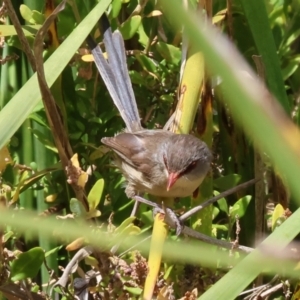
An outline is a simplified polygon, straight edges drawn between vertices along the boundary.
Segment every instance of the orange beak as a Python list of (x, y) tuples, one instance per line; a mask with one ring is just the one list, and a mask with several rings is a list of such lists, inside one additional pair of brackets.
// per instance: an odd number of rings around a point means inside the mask
[(179, 177), (179, 174), (177, 173), (170, 173), (168, 179), (167, 187), (167, 191), (169, 191), (176, 182)]

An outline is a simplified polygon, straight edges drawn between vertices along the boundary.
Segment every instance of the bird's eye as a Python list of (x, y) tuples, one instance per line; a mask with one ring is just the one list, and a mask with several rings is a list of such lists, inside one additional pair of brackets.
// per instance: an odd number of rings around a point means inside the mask
[(194, 167), (196, 165), (197, 161), (193, 161), (189, 166), (190, 167)]
[(184, 171), (185, 175), (186, 174), (190, 172), (195, 168), (198, 161), (196, 160), (192, 162), (191, 162)]

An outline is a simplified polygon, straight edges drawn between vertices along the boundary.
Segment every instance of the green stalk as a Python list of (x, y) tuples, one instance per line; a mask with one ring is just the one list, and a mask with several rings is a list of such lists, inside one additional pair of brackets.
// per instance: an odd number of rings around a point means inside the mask
[[(0, 67), (0, 75), (1, 73), (0, 80), (0, 110), (3, 108), (8, 101), (9, 99), (9, 95), (10, 93), (8, 88), (9, 84), (8, 83), (9, 79), (8, 72), (8, 63), (5, 64), (1, 64)], [(2, 51), (2, 57), (5, 58), (9, 53), (8, 47), (9, 46), (5, 45)]]
[(290, 113), (290, 104), (287, 97), (282, 76), (280, 62), (277, 53), (277, 51), (274, 40), (271, 30), (265, 5), (264, 1), (258, 0), (249, 1), (247, 0), (240, 0), (244, 10), (244, 12), (258, 51), (258, 53), (261, 57), (263, 64), (265, 68), (266, 80), (268, 86), (270, 90), (275, 96), (287, 113)]

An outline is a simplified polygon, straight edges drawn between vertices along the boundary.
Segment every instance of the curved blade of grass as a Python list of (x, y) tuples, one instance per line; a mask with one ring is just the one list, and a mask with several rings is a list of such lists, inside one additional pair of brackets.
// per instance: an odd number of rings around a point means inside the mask
[[(300, 167), (300, 137), (298, 128), (291, 122), (277, 103), (257, 80), (256, 76), (233, 46), (222, 35), (207, 24), (203, 24), (198, 15), (197, 17), (190, 11), (185, 11), (179, 1), (170, 3), (166, 0), (160, 0), (165, 7), (164, 11), (177, 26), (182, 25), (178, 22), (183, 21), (187, 33), (203, 53), (207, 63), (213, 73), (218, 74), (222, 77), (223, 81), (222, 87), (234, 118), (242, 125), (245, 131), (259, 149), (267, 152), (271, 160), (285, 176), (295, 199), (300, 199), (299, 171)], [(251, 254), (204, 294), (200, 299), (234, 299), (262, 270), (261, 261), (257, 251)], [(297, 210), (287, 221), (266, 240), (264, 245), (270, 242), (280, 241), (280, 248), (289, 243), (299, 233), (299, 220), (300, 210)], [(176, 16), (181, 15), (180, 20)]]
[(271, 31), (266, 9), (264, 1), (255, 1), (241, 0), (241, 3), (256, 45), (258, 51), (261, 56), (265, 69), (267, 83), (270, 90), (276, 97), (279, 101), (287, 113), (291, 112), (290, 111), (290, 104), (289, 104), (285, 89), (279, 61), (275, 44), (273, 36)]
[[(80, 237), (84, 237), (90, 244), (103, 249), (111, 248), (111, 242), (115, 242), (115, 235), (111, 232), (108, 236), (104, 229), (105, 228), (93, 230), (89, 224), (80, 223), (80, 227), (77, 223), (66, 222), (63, 220), (58, 220), (54, 217), (37, 217), (36, 212), (0, 210), (0, 225), (10, 225), (19, 233), (27, 232), (35, 236), (39, 234), (43, 234), (51, 239), (60, 239), (74, 240)], [(234, 263), (233, 257), (228, 257), (228, 253), (214, 247), (203, 247), (203, 242), (181, 240), (175, 243), (173, 239), (165, 242), (164, 249), (164, 256), (167, 257), (169, 262), (185, 262), (183, 263), (211, 266), (215, 266), (217, 261), (222, 264)], [(256, 259), (260, 259), (257, 267), (253, 262), (253, 257), (252, 253), (240, 263), (237, 267), (241, 265), (245, 266), (244, 261), (248, 262), (250, 257), (252, 257), (252, 263), (249, 267), (249, 270), (258, 268), (261, 270), (268, 269), (268, 274), (275, 274), (282, 271), (282, 265), (286, 266), (285, 270), (285, 274), (292, 277), (299, 278), (299, 270), (294, 270), (295, 263), (283, 258), (278, 264), (278, 257), (274, 257), (270, 260), (266, 259), (271, 256), (267, 252), (262, 261), (256, 250)], [(286, 243), (281, 243), (286, 236), (289, 239), (293, 238), (296, 232), (291, 228), (295, 225), (300, 227), (300, 210), (299, 210), (278, 228), (264, 243), (264, 247), (268, 245), (272, 249), (277, 248), (282, 249)], [(129, 235), (124, 239), (120, 245), (120, 250), (126, 250), (133, 246), (143, 253), (148, 252), (149, 247), (147, 234), (141, 234), (139, 235)], [(203, 299), (232, 299), (232, 294), (225, 294), (225, 291), (235, 285), (235, 279), (230, 278), (232, 281), (227, 285), (226, 289), (221, 290), (225, 297), (212, 297)], [(239, 268), (239, 284), (247, 270)], [(292, 222), (296, 219), (296, 223)], [(161, 249), (153, 249), (156, 251)]]
[[(235, 299), (258, 275), (264, 271), (264, 263), (266, 263), (267, 257), (263, 257), (259, 249), (257, 249), (253, 252), (229, 272), (198, 299), (204, 300), (217, 299)], [(300, 231), (295, 229), (300, 227), (300, 208), (289, 219), (276, 229), (276, 231), (266, 239), (260, 246), (263, 249), (276, 249), (276, 253), (278, 253), (286, 247), (290, 241), (294, 239)], [(273, 258), (274, 259), (273, 263), (276, 264), (281, 265), (281, 260)]]
[[(18, 129), (39, 102), (41, 97), (36, 76), (36, 74), (28, 80), (28, 81), (0, 112), (0, 149), (4, 146), (11, 137)], [(102, 0), (86, 17), (74, 30), (69, 36), (48, 60), (45, 64), (46, 79), (50, 87), (53, 84), (77, 50), (83, 42), (107, 7), (110, 4), (111, 0)]]

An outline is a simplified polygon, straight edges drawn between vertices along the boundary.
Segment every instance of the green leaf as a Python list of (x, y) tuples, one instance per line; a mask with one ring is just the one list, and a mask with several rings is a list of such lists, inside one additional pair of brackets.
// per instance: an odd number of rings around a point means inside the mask
[(105, 152), (105, 149), (104, 151), (103, 147), (100, 146), (99, 148), (94, 151), (89, 155), (89, 159), (93, 161), (99, 158), (103, 157), (103, 156)]
[(138, 72), (134, 70), (132, 70), (131, 72), (130, 70), (130, 75), (131, 81), (132, 83), (137, 84), (146, 85), (146, 83), (145, 79), (140, 72)]
[(87, 213), (85, 209), (85, 208), (82, 203), (75, 198), (71, 198), (70, 203), (70, 209), (73, 214), (74, 214), (75, 218), (83, 218), (85, 217)]
[(156, 65), (153, 60), (142, 53), (138, 53), (137, 55), (136, 53), (136, 57), (139, 62), (144, 70), (151, 73), (154, 76), (156, 76), (156, 74), (154, 74), (157, 68), (156, 69)]
[[(14, 26), (12, 25), (0, 25), (0, 36), (2, 36), (4, 37), (17, 35), (17, 33)], [(41, 25), (23, 25), (25, 26), (21, 26), (25, 36), (32, 36), (36, 34), (39, 29), (40, 29)]]
[(28, 278), (33, 278), (37, 275), (44, 260), (45, 256), (43, 249), (39, 247), (35, 247), (37, 248), (33, 248), (26, 252), (20, 254), (17, 259), (12, 262), (11, 267), (11, 280), (13, 281), (17, 281), (22, 280)]
[(225, 191), (237, 185), (239, 182), (241, 178), (241, 175), (237, 174), (231, 174), (221, 177), (218, 178), (214, 180), (214, 188), (219, 190), (221, 191)]
[(135, 287), (128, 287), (124, 285), (124, 289), (131, 293), (131, 294), (139, 296), (137, 295), (141, 295), (141, 294), (143, 290), (141, 288)]
[(27, 6), (23, 4), (20, 7), (20, 13), (24, 20), (32, 24), (36, 24), (41, 25), (43, 24), (45, 20), (45, 17), (42, 13), (38, 12), (40, 11), (32, 10)]
[(96, 182), (90, 191), (88, 197), (89, 210), (91, 211), (95, 209), (98, 205), (102, 196), (103, 191), (104, 187), (104, 179), (101, 178)]
[(50, 250), (45, 253), (45, 257), (47, 257), (58, 252), (59, 250), (63, 248), (63, 246), (60, 246), (56, 247)]
[(85, 264), (90, 265), (96, 267), (99, 265), (99, 261), (95, 258), (91, 256), (86, 256), (84, 260), (85, 260)]
[(25, 4), (21, 4), (20, 7), (20, 13), (23, 19), (28, 22), (30, 23), (31, 18), (33, 13), (31, 9), (27, 6)]
[(148, 18), (153, 17), (157, 17), (162, 15), (162, 12), (159, 10), (155, 10), (151, 11), (150, 13), (148, 13), (146, 17)]
[(114, 18), (115, 18), (119, 15), (122, 5), (122, 0), (113, 0), (112, 3), (111, 17)]
[(129, 217), (122, 222), (115, 231), (115, 233), (122, 233), (127, 227), (132, 225), (133, 221), (137, 218), (133, 216), (132, 216), (130, 217)]
[(224, 9), (218, 12), (218, 13), (214, 15), (212, 19), (213, 23), (213, 24), (217, 24), (223, 22), (221, 21), (225, 20), (227, 13), (227, 9)]
[(163, 42), (159, 42), (156, 44), (156, 48), (157, 50), (160, 54), (168, 63), (172, 63), (173, 64), (178, 65), (181, 60), (181, 50), (178, 48), (172, 45)]
[[(225, 212), (228, 216), (229, 212), (228, 205), (226, 199), (224, 198), (222, 198), (218, 200), (217, 203), (221, 211)], [(219, 195), (219, 192), (215, 191), (214, 190), (214, 194), (215, 196)]]
[(165, 264), (164, 277), (165, 280), (167, 280), (171, 275), (172, 270), (174, 269), (174, 265), (173, 264), (169, 265), (170, 264)]
[(146, 211), (141, 214), (141, 220), (146, 228), (148, 227), (148, 228), (153, 226), (153, 212), (150, 210)]
[(125, 220), (122, 223), (119, 227), (115, 229), (114, 233), (114, 237), (112, 241), (112, 244), (114, 244), (118, 243), (125, 238), (126, 238), (131, 235), (137, 235), (141, 233), (141, 229), (133, 224), (133, 222), (135, 219), (135, 217), (130, 217)]
[(297, 30), (292, 32), (290, 36), (288, 37), (286, 41), (284, 41), (284, 47), (286, 47), (290, 46), (299, 38), (300, 34), (300, 29)]
[(9, 231), (5, 234), (4, 234), (3, 238), (3, 242), (6, 243), (14, 234), (14, 232), (13, 231)]
[(138, 15), (134, 16), (124, 22), (119, 29), (125, 41), (126, 40), (132, 38), (133, 36), (137, 31), (141, 23), (142, 18)]
[(174, 97), (173, 96), (169, 94), (164, 94), (166, 95), (161, 95), (159, 99), (162, 101), (165, 101), (171, 103), (174, 101)]
[(214, 228), (220, 231), (228, 232), (228, 225), (224, 224), (214, 224), (213, 223), (212, 228)]
[(143, 23), (142, 22), (138, 29), (139, 40), (138, 38), (138, 40), (140, 44), (144, 47), (146, 47), (149, 41), (149, 38), (144, 29)]
[(250, 194), (239, 199), (230, 209), (230, 218), (234, 221), (236, 216), (238, 215), (239, 218), (242, 218), (244, 215), (250, 202), (252, 198), (252, 197)]
[(45, 16), (41, 13), (35, 10), (33, 10), (32, 13), (31, 23), (41, 25), (43, 24), (45, 20)]
[(282, 75), (285, 80), (286, 80), (296, 72), (296, 71), (299, 67), (300, 59), (300, 55), (296, 55), (295, 57), (291, 58), (288, 62), (288, 63), (282, 70)]
[(214, 206), (213, 207), (212, 216), (212, 220), (213, 220), (219, 215), (220, 211), (220, 209), (218, 207)]
[(285, 211), (282, 205), (281, 204), (277, 204), (273, 212), (272, 217), (272, 231), (274, 231), (278, 224), (277, 225), (277, 221), (281, 219), (284, 215)]
[(46, 123), (45, 124), (45, 120), (38, 115), (39, 114), (33, 113), (28, 116), (28, 117), (44, 127), (45, 127), (49, 129), (49, 125)]
[(56, 153), (58, 153), (58, 151), (53, 142), (49, 140), (49, 136), (45, 134), (41, 131), (36, 129), (29, 128), (33, 133), (36, 138), (47, 148), (52, 151)]

